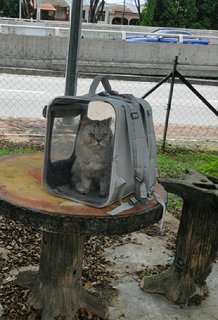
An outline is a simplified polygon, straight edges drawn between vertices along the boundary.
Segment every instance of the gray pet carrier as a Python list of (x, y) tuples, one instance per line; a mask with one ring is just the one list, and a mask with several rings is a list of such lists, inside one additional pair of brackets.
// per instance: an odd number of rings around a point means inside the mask
[[(57, 97), (51, 101), (46, 110), (47, 123), (43, 183), (46, 189), (52, 193), (82, 203), (97, 207), (104, 207), (131, 194), (132, 202), (139, 201), (145, 203), (147, 199), (153, 195), (156, 182), (156, 144), (151, 107), (145, 100), (126, 94), (122, 95), (112, 90), (109, 82), (106, 76), (97, 76), (92, 83), (88, 94), (83, 96), (65, 96)], [(107, 167), (102, 172), (88, 172), (87, 166), (95, 164), (98, 168), (98, 157), (94, 164), (88, 162), (94, 161), (96, 149), (90, 149), (88, 155), (84, 147), (83, 139), (85, 134), (89, 134), (89, 138), (101, 140), (101, 138), (92, 137), (88, 129), (83, 129), (87, 121), (96, 128), (104, 123), (110, 126), (110, 146), (103, 162), (100, 155), (101, 164), (107, 163)], [(101, 82), (105, 91), (97, 94), (96, 89)], [(108, 184), (107, 192), (101, 190), (106, 180)], [(80, 188), (84, 183), (85, 178), (90, 188)]]

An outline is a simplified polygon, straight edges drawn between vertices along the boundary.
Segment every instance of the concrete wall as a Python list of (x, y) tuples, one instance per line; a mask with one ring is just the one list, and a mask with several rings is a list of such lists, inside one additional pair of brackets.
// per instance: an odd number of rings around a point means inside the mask
[[(203, 77), (218, 78), (218, 45), (207, 45), (209, 46), (197, 45), (142, 43), (136, 43), (114, 40), (86, 39), (81, 39), (79, 59), (79, 69), (81, 72), (126, 74), (135, 75), (165, 75), (172, 70), (172, 64), (175, 56), (178, 56), (179, 65), (177, 70), (181, 70), (183, 75), (195, 77)], [(0, 67), (12, 67), (31, 68), (53, 70), (65, 70), (68, 45), (68, 38), (55, 36), (37, 37), (21, 35), (8, 34), (0, 34)]]

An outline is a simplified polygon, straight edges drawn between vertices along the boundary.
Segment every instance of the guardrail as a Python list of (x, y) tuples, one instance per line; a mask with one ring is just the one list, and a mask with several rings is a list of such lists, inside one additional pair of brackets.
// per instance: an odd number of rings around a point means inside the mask
[[(11, 34), (20, 34), (32, 36), (53, 36), (68, 37), (69, 33), (70, 27), (53, 27), (37, 25), (10, 24), (4, 23), (0, 23), (0, 33)], [(106, 30), (92, 29), (82, 28), (81, 33), (82, 38), (94, 38), (98, 39), (119, 40), (124, 40), (128, 37), (135, 36), (141, 37), (147, 35), (154, 35), (153, 33), (149, 32), (121, 31), (123, 30)], [(211, 44), (218, 44), (218, 37), (209, 35), (203, 35), (204, 38), (209, 40)], [(182, 34), (167, 34), (167, 38), (168, 37), (175, 38), (177, 37), (179, 43), (183, 43), (183, 39), (184, 35)], [(198, 38), (202, 38), (202, 35), (193, 35)], [(185, 35), (186, 38), (193, 38), (193, 36)], [(158, 36), (166, 36), (165, 34), (158, 34)]]
[(59, 36), (68, 36), (69, 30), (69, 28), (57, 27), (51, 27), (31, 25), (20, 25), (4, 24), (0, 24), (0, 33), (11, 34), (20, 34), (34, 36), (46, 36), (50, 35)]
[[(56, 36), (67, 36), (69, 35), (70, 27), (53, 27), (34, 25), (17, 25), (7, 24), (3, 23), (5, 24), (0, 24), (0, 33), (11, 34), (11, 33), (15, 34), (19, 34), (35, 36), (49, 36), (47, 35)], [(129, 34), (135, 34), (134, 32), (118, 31), (114, 30), (110, 31), (111, 30), (106, 30), (90, 29), (82, 28), (81, 35), (84, 38), (98, 38), (109, 39), (122, 40), (126, 39), (128, 33)], [(139, 33), (137, 31), (137, 35), (139, 34), (144, 35), (144, 33), (143, 32)]]

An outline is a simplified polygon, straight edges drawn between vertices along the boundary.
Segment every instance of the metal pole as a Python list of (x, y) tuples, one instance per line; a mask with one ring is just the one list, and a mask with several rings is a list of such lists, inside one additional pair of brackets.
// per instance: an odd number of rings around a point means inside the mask
[(156, 85), (141, 97), (143, 99), (144, 99), (154, 91), (165, 82), (172, 76), (172, 72), (164, 78)]
[(40, 6), (41, 0), (37, 0), (36, 3), (36, 20), (39, 21), (40, 21), (41, 17), (41, 11)]
[(19, 0), (19, 19), (23, 18), (22, 17), (22, 0)]
[(77, 73), (78, 71), (77, 64), (80, 40), (81, 28), (82, 6), (82, 0), (72, 0), (71, 13), (70, 34), (69, 39), (68, 56), (66, 72), (66, 74), (65, 95), (76, 95), (77, 83)]
[(188, 82), (178, 71), (176, 71), (176, 75), (190, 90), (205, 104), (206, 104), (207, 107), (217, 116), (218, 116), (218, 112), (203, 96), (191, 85), (192, 84)]
[(126, 1), (124, 0), (123, 5), (122, 19), (122, 25), (124, 25), (124, 21), (125, 9), (125, 5)]
[(178, 56), (176, 56), (175, 59), (173, 67), (171, 83), (169, 95), (167, 107), (167, 111), (166, 115), (164, 131), (163, 137), (163, 141), (162, 148), (165, 149), (166, 139), (168, 126), (170, 113), (171, 107), (172, 98), (173, 94), (173, 90), (175, 81), (176, 68), (177, 66)]

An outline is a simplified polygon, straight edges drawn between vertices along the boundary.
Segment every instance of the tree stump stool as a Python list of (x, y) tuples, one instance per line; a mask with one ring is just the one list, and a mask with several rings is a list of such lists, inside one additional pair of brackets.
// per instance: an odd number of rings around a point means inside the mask
[[(162, 206), (154, 199), (149, 200), (147, 204), (143, 205), (137, 204), (133, 207), (114, 216), (107, 214), (120, 204), (113, 204), (104, 208), (94, 208), (52, 195), (45, 191), (41, 183), (41, 175), (43, 164), (43, 154), (23, 154), (0, 157), (0, 215), (16, 222), (30, 225), (34, 228), (42, 231), (41, 253), (40, 258), (39, 271), (35, 273), (28, 271), (19, 273), (16, 284), (29, 286), (31, 290), (28, 300), (29, 304), (40, 310), (41, 314), (41, 320), (51, 320), (59, 316), (64, 316), (66, 320), (71, 320), (80, 308), (86, 309), (90, 312), (104, 319), (108, 317), (108, 302), (92, 294), (82, 286), (82, 266), (84, 255), (84, 244), (87, 236), (110, 235), (120, 235), (132, 232), (149, 226), (159, 221), (162, 217)], [(161, 185), (157, 184), (154, 191), (165, 199), (166, 193)]]
[(208, 291), (206, 285), (206, 279), (210, 272), (217, 255), (218, 245), (218, 178), (206, 176), (194, 169), (188, 169), (184, 180), (172, 180), (160, 181), (167, 191), (179, 195), (183, 200), (183, 204), (180, 224), (177, 237), (176, 246), (175, 258), (170, 268), (166, 271), (156, 276), (144, 277), (141, 283), (141, 287), (144, 291), (163, 294), (172, 302), (178, 304), (186, 304), (195, 296), (201, 301)]

